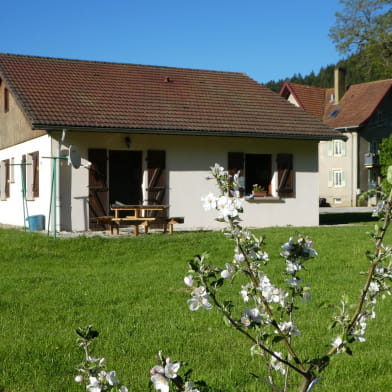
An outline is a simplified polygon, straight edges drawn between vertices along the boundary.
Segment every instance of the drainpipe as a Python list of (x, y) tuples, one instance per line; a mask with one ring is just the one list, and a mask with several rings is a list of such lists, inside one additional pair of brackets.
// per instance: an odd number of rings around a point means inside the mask
[[(56, 218), (56, 228), (55, 226), (56, 231), (60, 232), (61, 226), (61, 196), (60, 192), (61, 186), (60, 176), (61, 170), (60, 172), (61, 166), (61, 159), (55, 159), (56, 171), (57, 175), (56, 176), (56, 201), (55, 199), (56, 206), (55, 210)], [(57, 158), (61, 158), (61, 147), (66, 137), (67, 130), (63, 129), (62, 131), (61, 138), (58, 144)]]
[(354, 208), (356, 205), (357, 198), (358, 180), (358, 133), (356, 132), (352, 132), (352, 160), (351, 158), (352, 165), (351, 169), (352, 175), (352, 202), (351, 204)]

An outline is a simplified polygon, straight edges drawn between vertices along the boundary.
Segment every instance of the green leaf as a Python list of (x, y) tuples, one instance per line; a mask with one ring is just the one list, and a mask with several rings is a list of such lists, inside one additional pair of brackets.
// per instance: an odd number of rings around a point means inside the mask
[(392, 184), (392, 166), (389, 166), (387, 172), (387, 180), (389, 184)]
[(274, 338), (272, 340), (272, 344), (274, 344), (278, 343), (284, 339), (282, 336), (274, 336)]

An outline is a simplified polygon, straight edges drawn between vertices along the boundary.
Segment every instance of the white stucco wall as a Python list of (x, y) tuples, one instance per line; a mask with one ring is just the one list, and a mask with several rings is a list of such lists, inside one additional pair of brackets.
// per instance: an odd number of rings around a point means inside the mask
[[(288, 225), (299, 226), (311, 226), (318, 225), (318, 189), (319, 185), (318, 168), (318, 143), (314, 141), (278, 140), (233, 138), (145, 135), (130, 135), (131, 141), (130, 150), (143, 151), (143, 165), (146, 166), (145, 157), (148, 150), (166, 150), (167, 190), (165, 203), (170, 204), (169, 216), (181, 216), (185, 218), (185, 222), (180, 229), (210, 229), (223, 227), (215, 221), (215, 213), (202, 211), (201, 197), (216, 190), (215, 182), (206, 180), (210, 167), (216, 162), (227, 168), (228, 152), (272, 154), (274, 162), (277, 153), (294, 153), (295, 191), (296, 197), (271, 201), (244, 201), (243, 225), (251, 227), (282, 226)], [(127, 150), (124, 134), (75, 133), (67, 132), (62, 149), (64, 155), (70, 145), (77, 145), (82, 155), (82, 166), (78, 169), (73, 168), (64, 161), (60, 162), (59, 182), (60, 194), (59, 201), (62, 211), (58, 216), (59, 229), (83, 231), (88, 229), (88, 177), (89, 173), (87, 157), (89, 148), (105, 148), (109, 150)], [(19, 162), (22, 154), (39, 150), (40, 156), (40, 197), (28, 203), (29, 214), (43, 214), (48, 218), (52, 168), (52, 160), (42, 158), (46, 156), (57, 155), (58, 142), (53, 139), (52, 144), (49, 136), (44, 136), (0, 152), (0, 160), (13, 157)], [(15, 183), (11, 184), (11, 198), (5, 202), (0, 202), (1, 223), (23, 226), (23, 218), (20, 176), (15, 175)], [(60, 133), (53, 133), (55, 140), (60, 138)]]
[[(263, 154), (294, 153), (294, 163), (296, 191), (296, 198), (267, 202), (245, 202), (244, 225), (256, 227), (294, 225), (310, 226), (318, 224), (318, 189), (317, 142), (289, 140), (278, 140), (231, 138), (146, 135), (131, 135), (131, 150), (142, 151), (145, 159), (147, 150), (166, 150), (167, 185), (168, 189), (166, 203), (170, 205), (169, 216), (181, 216), (186, 219), (182, 229), (208, 229), (222, 227), (214, 219), (216, 214), (203, 212), (200, 198), (216, 188), (214, 182), (206, 180), (210, 168), (216, 161), (227, 168), (228, 151)], [(125, 134), (74, 133), (69, 132), (64, 142), (67, 147), (71, 144), (77, 145), (82, 155), (82, 167), (77, 170), (63, 165), (61, 175), (63, 183), (62, 188), (61, 206), (70, 213), (62, 214), (62, 226), (68, 229), (86, 230), (88, 226), (88, 179), (87, 156), (89, 148), (105, 148), (109, 150), (127, 149), (125, 142)]]
[(48, 157), (52, 155), (51, 138), (45, 135), (17, 145), (1, 150), (0, 151), (0, 161), (13, 159), (15, 166), (9, 169), (14, 171), (14, 181), (9, 182), (10, 192), (10, 197), (5, 200), (0, 201), (0, 223), (9, 225), (20, 226), (24, 226), (23, 202), (22, 193), (22, 178), (21, 169), (22, 155), (31, 153), (37, 151), (39, 152), (39, 197), (27, 201), (27, 212), (29, 216), (38, 215), (45, 215), (45, 221), (48, 222), (48, 216), (50, 205), (51, 183), (47, 179), (51, 179), (52, 167), (52, 160), (43, 157)]

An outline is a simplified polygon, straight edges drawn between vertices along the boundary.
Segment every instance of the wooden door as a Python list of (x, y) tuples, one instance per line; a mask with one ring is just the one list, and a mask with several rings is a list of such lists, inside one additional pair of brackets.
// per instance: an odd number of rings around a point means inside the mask
[(96, 217), (109, 215), (108, 202), (107, 170), (107, 149), (88, 149), (88, 159), (91, 164), (89, 171), (89, 228), (92, 230), (96, 230), (102, 227), (98, 223)]
[(164, 204), (166, 185), (165, 155), (165, 151), (149, 150), (147, 154), (148, 183), (147, 189), (148, 193), (148, 200), (149, 204)]
[[(166, 156), (165, 151), (155, 150), (149, 150), (147, 153), (148, 184), (147, 188), (148, 196), (148, 204), (158, 205), (165, 204), (166, 182)], [(168, 211), (164, 210), (166, 211), (151, 212), (149, 213), (161, 217), (166, 217)]]

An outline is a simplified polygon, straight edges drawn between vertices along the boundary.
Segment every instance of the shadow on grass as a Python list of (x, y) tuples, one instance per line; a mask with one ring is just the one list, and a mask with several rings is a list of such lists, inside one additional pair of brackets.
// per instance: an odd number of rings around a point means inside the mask
[(377, 217), (373, 217), (371, 212), (352, 212), (348, 213), (328, 213), (320, 214), (319, 219), (319, 225), (327, 225), (348, 224), (354, 224), (363, 222), (376, 221), (379, 219)]

